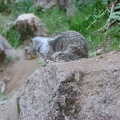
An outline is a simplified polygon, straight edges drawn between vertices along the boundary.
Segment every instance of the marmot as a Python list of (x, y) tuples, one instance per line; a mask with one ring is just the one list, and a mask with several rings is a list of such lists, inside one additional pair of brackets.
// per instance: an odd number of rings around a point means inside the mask
[(62, 33), (54, 37), (49, 38), (43, 37), (36, 37), (32, 39), (33, 42), (31, 46), (30, 47), (29, 53), (32, 54), (36, 54), (37, 52), (42, 56), (44, 60), (61, 61), (61, 60), (66, 62), (76, 60), (82, 58), (87, 58), (88, 56), (88, 50), (85, 38), (78, 32), (74, 31), (71, 30), (71, 31), (62, 32)]

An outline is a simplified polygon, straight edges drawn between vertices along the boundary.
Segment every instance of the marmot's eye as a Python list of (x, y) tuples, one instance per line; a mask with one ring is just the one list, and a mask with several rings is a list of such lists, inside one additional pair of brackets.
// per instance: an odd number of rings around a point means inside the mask
[(26, 53), (28, 50), (29, 49), (25, 49)]
[(62, 55), (62, 53), (59, 53), (59, 55)]
[(29, 50), (28, 46), (26, 49), (25, 47), (25, 51), (28, 51)]

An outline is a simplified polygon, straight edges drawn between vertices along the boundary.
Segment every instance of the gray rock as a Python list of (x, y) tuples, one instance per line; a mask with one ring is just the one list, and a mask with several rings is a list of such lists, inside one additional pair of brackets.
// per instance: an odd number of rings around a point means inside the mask
[[(38, 73), (35, 73), (36, 75), (30, 78), (28, 81), (28, 85), (25, 87), (24, 91), (21, 96), (19, 100), (20, 112), (20, 120), (50, 120), (48, 119), (53, 120), (57, 119), (60, 120), (65, 119), (65, 115), (67, 119), (68, 118), (70, 118), (72, 120), (77, 116), (78, 112), (80, 109), (80, 105), (78, 105), (79, 101), (77, 99), (78, 95), (82, 96), (81, 95), (82, 91), (80, 89), (79, 91), (79, 86), (77, 84), (79, 81), (82, 82), (82, 78), (78, 81), (74, 78), (77, 73), (61, 73), (60, 76), (61, 76), (60, 80), (58, 76), (55, 76), (59, 73), (58, 72), (55, 66), (51, 66), (46, 67), (44, 72), (45, 72), (45, 74), (41, 74), (40, 77)], [(35, 77), (36, 76), (36, 78), (32, 78)]]
[[(66, 63), (52, 63), (37, 71), (31, 76), (29, 78), (19, 98), (18, 104), (20, 109), (19, 119), (22, 120), (120, 120), (120, 113), (119, 115), (120, 107), (120, 101), (119, 103), (120, 95), (120, 88), (119, 90), (120, 82), (120, 75), (115, 76), (114, 73), (120, 74), (120, 62), (116, 58), (120, 59), (120, 53), (112, 57), (108, 57), (105, 62), (104, 59), (96, 63), (94, 59), (88, 59), (78, 61), (74, 61)], [(106, 67), (110, 65), (118, 69), (113, 70), (112, 67), (108, 68)]]
[(0, 36), (0, 64), (4, 62), (6, 58), (13, 57), (14, 58), (18, 58), (19, 56), (16, 51), (12, 48), (5, 38), (1, 35)]
[(39, 6), (44, 10), (50, 9), (51, 7), (55, 6), (56, 2), (55, 0), (34, 0), (34, 4), (37, 6)]
[(5, 60), (6, 56), (5, 52), (0, 48), (0, 63), (1, 63)]
[(28, 14), (23, 14), (19, 16), (18, 17), (15, 22), (14, 25), (15, 27), (18, 31), (20, 35), (20, 40), (24, 41), (25, 40), (29, 38), (29, 37), (42, 36), (46, 36), (46, 33), (44, 28), (40, 21), (40, 19), (32, 13)]
[(76, 9), (74, 4), (72, 0), (57, 0), (57, 5), (59, 9), (60, 10), (65, 11), (67, 15), (68, 16), (72, 16), (73, 18), (75, 10)]

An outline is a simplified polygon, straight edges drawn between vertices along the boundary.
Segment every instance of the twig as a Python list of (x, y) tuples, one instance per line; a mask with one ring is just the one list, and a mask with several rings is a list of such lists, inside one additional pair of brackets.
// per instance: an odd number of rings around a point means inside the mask
[(106, 29), (107, 28), (108, 29), (115, 24), (117, 20), (115, 20), (111, 22), (111, 16), (115, 9), (115, 7), (120, 1), (120, 0), (117, 0), (111, 3), (112, 7), (111, 8), (109, 17), (105, 25), (96, 31), (95, 33), (99, 32)]
[(111, 9), (110, 14), (108, 21), (106, 23), (105, 27), (109, 29), (113, 24), (114, 22), (115, 24), (117, 20), (112, 21), (112, 24), (111, 21), (111, 16), (114, 11), (117, 4), (120, 3), (120, 0), (116, 0), (110, 4), (112, 5)]
[(110, 23), (111, 18), (110, 17), (111, 15), (114, 11), (115, 6), (116, 6), (115, 2), (112, 2), (112, 7), (111, 8), (110, 15), (105, 25), (106, 28), (110, 28), (110, 27), (111, 21)]

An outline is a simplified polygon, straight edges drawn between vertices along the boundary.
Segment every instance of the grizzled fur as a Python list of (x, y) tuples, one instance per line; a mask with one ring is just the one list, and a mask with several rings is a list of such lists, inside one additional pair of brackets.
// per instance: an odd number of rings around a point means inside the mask
[(49, 59), (47, 60), (60, 61), (70, 61), (82, 58), (87, 58), (88, 56), (88, 51), (86, 41), (84, 37), (79, 33), (75, 31), (67, 31), (65, 32), (64, 32), (55, 37), (51, 38), (40, 37), (36, 37), (32, 39), (33, 43), (32, 48), (31, 46), (30, 51), (32, 54), (36, 54), (36, 52), (39, 52), (42, 57), (46, 60)]

